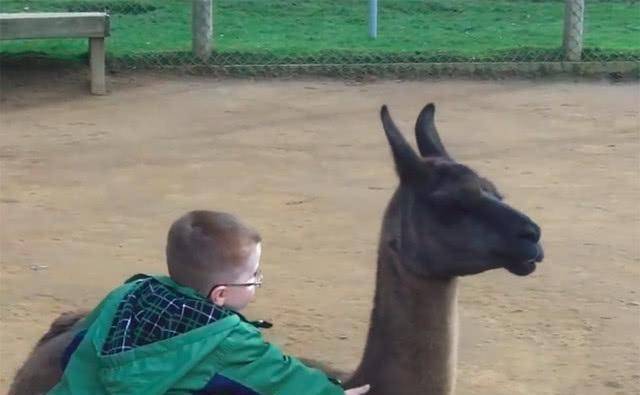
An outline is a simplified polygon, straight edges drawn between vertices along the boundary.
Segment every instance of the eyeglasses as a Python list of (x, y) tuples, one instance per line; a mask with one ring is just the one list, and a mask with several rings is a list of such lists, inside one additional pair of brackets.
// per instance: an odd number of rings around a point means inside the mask
[(262, 272), (259, 268), (254, 277), (255, 281), (251, 282), (243, 283), (225, 283), (217, 284), (213, 285), (208, 293), (209, 298), (214, 289), (221, 286), (232, 287), (252, 287), (261, 288), (263, 281), (263, 276)]

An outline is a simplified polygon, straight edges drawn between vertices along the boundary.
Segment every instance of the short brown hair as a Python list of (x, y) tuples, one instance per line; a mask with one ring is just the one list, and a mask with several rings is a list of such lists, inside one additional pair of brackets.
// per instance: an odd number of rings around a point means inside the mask
[(166, 256), (169, 273), (172, 279), (181, 285), (190, 287), (198, 291), (201, 295), (206, 296), (212, 285), (229, 280), (223, 278), (241, 268), (243, 264), (251, 253), (254, 246), (262, 241), (258, 232), (245, 224), (232, 214), (202, 210), (196, 210), (188, 213), (181, 217), (172, 224), (167, 237)]

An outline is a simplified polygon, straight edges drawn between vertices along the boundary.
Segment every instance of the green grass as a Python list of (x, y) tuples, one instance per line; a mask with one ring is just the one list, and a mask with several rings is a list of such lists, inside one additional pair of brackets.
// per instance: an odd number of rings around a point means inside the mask
[[(486, 61), (537, 60), (560, 60), (561, 54), (564, 1), (518, 0), (477, 1), (467, 0), (380, 0), (379, 38), (373, 41), (367, 37), (367, 0), (215, 0), (215, 61), (222, 63), (306, 62), (319, 63), (364, 62), (368, 63), (482, 60)], [(112, 35), (108, 42), (109, 55), (113, 59), (152, 57), (158, 59), (189, 58), (191, 10), (190, 2), (185, 0), (0, 0), (0, 12), (16, 12), (28, 8), (32, 11), (81, 11), (109, 9), (112, 16)], [(640, 59), (640, 4), (636, 1), (605, 1), (587, 0), (585, 31), (585, 59)], [(78, 58), (87, 52), (86, 40), (23, 40), (19, 41), (0, 41), (0, 54), (39, 52), (61, 58)]]

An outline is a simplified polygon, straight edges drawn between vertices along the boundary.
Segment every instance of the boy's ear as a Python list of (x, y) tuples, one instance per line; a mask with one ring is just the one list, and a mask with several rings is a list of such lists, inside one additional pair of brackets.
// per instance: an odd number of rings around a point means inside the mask
[(210, 298), (211, 302), (219, 306), (224, 306), (227, 292), (227, 287), (225, 286), (219, 286), (215, 288), (214, 288), (210, 295)]

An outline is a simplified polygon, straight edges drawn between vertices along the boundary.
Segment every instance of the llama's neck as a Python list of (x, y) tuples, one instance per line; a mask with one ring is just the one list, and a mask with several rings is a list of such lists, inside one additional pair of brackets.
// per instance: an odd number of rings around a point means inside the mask
[(383, 248), (379, 254), (374, 305), (372, 312), (367, 342), (361, 364), (347, 385), (354, 386), (368, 383), (372, 385), (371, 395), (448, 395), (454, 392), (457, 353), (457, 279), (428, 279), (418, 278), (408, 273), (393, 254)]

